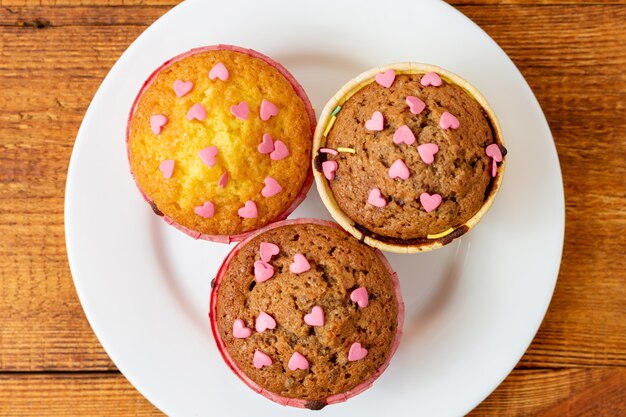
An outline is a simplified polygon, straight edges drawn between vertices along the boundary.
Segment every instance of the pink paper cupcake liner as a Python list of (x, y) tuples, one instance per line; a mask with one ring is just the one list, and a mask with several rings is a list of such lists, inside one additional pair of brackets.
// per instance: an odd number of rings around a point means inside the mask
[[(239, 251), (243, 247), (256, 236), (264, 232), (275, 228), (293, 224), (306, 224), (310, 223), (342, 229), (339, 225), (333, 222), (311, 218), (301, 218), (303, 219), (285, 220), (274, 223), (259, 229), (242, 240), (234, 247), (224, 260), (220, 267), (212, 284), (209, 315), (211, 327), (218, 349), (227, 365), (246, 385), (256, 392), (273, 401), (282, 405), (300, 408), (306, 408), (307, 400), (284, 397), (263, 388), (249, 378), (238, 366), (230, 356), (220, 335), (215, 317), (217, 316), (217, 299), (220, 285), (229, 263)], [(390, 273), (398, 305), (397, 331), (387, 359), (368, 380), (345, 392), (327, 397), (325, 401), (327, 405), (343, 402), (363, 392), (371, 387), (388, 366), (398, 347), (401, 339), (405, 312), (405, 307), (402, 298), (398, 276), (380, 250), (372, 248), (378, 257)]]
[[(266, 62), (286, 78), (304, 104), (309, 118), (312, 136), (316, 127), (315, 112), (305, 91), (295, 78), (284, 66), (265, 55), (253, 50), (231, 45), (225, 45), (219, 44), (195, 48), (174, 57), (165, 62), (152, 73), (144, 83), (133, 103), (128, 117), (126, 133), (127, 157), (130, 165), (130, 151), (128, 145), (130, 134), (130, 125), (140, 99), (145, 91), (152, 83), (160, 72), (168, 66), (189, 56), (213, 50), (228, 50), (243, 53)], [(188, 228), (163, 215), (165, 222), (192, 237), (198, 239), (221, 243), (240, 242), (256, 230), (253, 230), (235, 235), (208, 235)], [(309, 167), (306, 178), (299, 193), (289, 207), (276, 217), (272, 222), (286, 219), (299, 205), (305, 198), (313, 182), (313, 176), (312, 167)], [(153, 202), (140, 187), (131, 168), (131, 175), (145, 201), (153, 207)]]

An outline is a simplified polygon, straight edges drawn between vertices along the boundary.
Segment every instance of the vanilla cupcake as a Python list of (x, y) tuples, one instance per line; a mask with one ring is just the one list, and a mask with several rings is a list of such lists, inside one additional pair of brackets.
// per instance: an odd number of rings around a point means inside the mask
[(440, 68), (423, 64), (405, 63), (370, 70), (348, 83), (331, 99), (323, 110), (314, 140), (314, 175), (322, 199), (334, 218), (349, 232), (369, 245), (392, 252), (409, 253), (433, 249), (449, 243), (470, 230), (491, 206), (502, 181), (506, 151), (498, 122), (492, 109), (476, 89), (458, 76)]
[(140, 90), (131, 110), (127, 130), (127, 143), (131, 172), (142, 194), (157, 215), (162, 216), (167, 222), (195, 238), (228, 243), (244, 238), (247, 234), (274, 221), (286, 218), (304, 198), (312, 181), (310, 158), (315, 116), (304, 90), (284, 67), (258, 52), (233, 46), (218, 45), (195, 49), (171, 59), (155, 71)]

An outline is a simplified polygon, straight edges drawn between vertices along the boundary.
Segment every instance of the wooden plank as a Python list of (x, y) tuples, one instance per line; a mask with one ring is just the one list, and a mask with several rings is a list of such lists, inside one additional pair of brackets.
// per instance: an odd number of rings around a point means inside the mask
[[(473, 417), (542, 416), (583, 416), (612, 417), (626, 414), (626, 368), (592, 368), (588, 369), (516, 370), (492, 395), (469, 415)], [(66, 415), (79, 416), (153, 416), (161, 414), (146, 400), (118, 373), (37, 373), (15, 374), (0, 374), (0, 415), (36, 416), (41, 417)], [(605, 393), (599, 402), (600, 391)], [(234, 380), (228, 383), (239, 383)]]
[(599, 417), (614, 417), (626, 414), (626, 368), (606, 368), (538, 370), (516, 370), (482, 403), (468, 416), (475, 417), (514, 417), (527, 416), (560, 417), (590, 416)]
[(2, 0), (1, 5), (4, 7), (26, 7), (49, 6), (102, 6), (113, 7), (144, 6), (165, 6), (172, 7), (180, 3), (182, 1), (174, 0)]
[[(174, 0), (2, 0), (0, 5), (6, 7), (26, 7), (49, 6), (96, 6), (119, 7), (146, 6), (163, 6), (172, 7), (180, 3), (180, 1)], [(447, 2), (454, 6), (473, 5), (501, 5), (499, 6), (512, 5), (518, 6), (539, 5), (543, 6), (550, 5), (581, 5), (614, 4), (626, 4), (626, 0), (452, 0)]]
[[(109, 7), (106, 1), (85, 2), (69, 1), (52, 6), (37, 2), (32, 5), (23, 5), (21, 0), (16, 0), (15, 4), (2, 0), (0, 8), (0, 26), (20, 26), (28, 28), (42, 28), (74, 25), (79, 26), (102, 25), (132, 25), (147, 26), (178, 3), (174, 1), (155, 1), (147, 5), (134, 3), (124, 6)], [(486, 0), (485, 2), (459, 1), (450, 3), (493, 35), (490, 28), (501, 27), (511, 24), (530, 24), (529, 32), (536, 32), (534, 28), (538, 26), (540, 31), (547, 32), (553, 36), (543, 39), (533, 35), (523, 43), (539, 42), (545, 43), (554, 37), (558, 37), (559, 32), (548, 32), (545, 23), (548, 18), (551, 24), (562, 24), (571, 26), (576, 21), (584, 22), (588, 14), (598, 13), (600, 9), (607, 19), (619, 24), (619, 19), (612, 15), (611, 11), (626, 5), (626, 0), (612, 1), (591, 1), (579, 6), (567, 5), (557, 1), (548, 1), (542, 4), (531, 0), (527, 0), (529, 4), (517, 5), (513, 2), (503, 2)], [(520, 21), (515, 19), (518, 13), (525, 17), (531, 15), (531, 19)], [(597, 34), (602, 35), (602, 28), (593, 28)], [(577, 36), (577, 41), (583, 40), (588, 35)], [(519, 32), (508, 34), (515, 37)], [(576, 7), (576, 12), (572, 13), (572, 7)], [(546, 58), (541, 55), (535, 58)]]
[(51, 27), (80, 26), (108, 26), (117, 25), (146, 27), (162, 15), (171, 9), (171, 5), (155, 6), (135, 6), (113, 7), (99, 5), (98, 6), (22, 6), (0, 7), (0, 26), (10, 26), (21, 27), (27, 30), (32, 29), (45, 29)]
[(0, 374), (0, 415), (4, 416), (41, 417), (63, 416), (86, 417), (104, 416), (109, 417), (124, 417), (129, 416), (142, 417), (163, 415), (133, 388), (127, 380), (118, 373), (82, 373), (14, 374)]
[(623, 368), (618, 370), (616, 369), (606, 373), (601, 379), (557, 403), (538, 413), (536, 417), (588, 416), (605, 416), (609, 417), (618, 416), (622, 416), (626, 414), (626, 373)]
[[(41, 7), (42, 16), (54, 16), (51, 26), (43, 29), (6, 25), (0, 28), (0, 181), (0, 299), (7, 301), (0, 306), (0, 370), (104, 370), (114, 368), (88, 327), (74, 291), (66, 260), (63, 231), (63, 193), (67, 166), (74, 137), (85, 110), (100, 81), (117, 58), (149, 22), (165, 10), (161, 7), (133, 8), (113, 7), (109, 17), (102, 17), (103, 8), (79, 7), (77, 16), (71, 8)], [(625, 244), (623, 231), (626, 219), (623, 190), (626, 119), (626, 82), (625, 75), (626, 59), (622, 41), (626, 38), (626, 7), (585, 6), (579, 15), (568, 6), (507, 6), (504, 14), (501, 7), (467, 5), (459, 9), (483, 26), (512, 56), (535, 91), (553, 129), (563, 170), (567, 202), (566, 241), (562, 268), (553, 303), (538, 336), (520, 365), (524, 367), (553, 367), (591, 365), (626, 365), (626, 321), (620, 300), (626, 299), (624, 281), (626, 266), (621, 251)], [(605, 114), (616, 114), (611, 123), (605, 123)], [(5, 22), (8, 14), (1, 12), (0, 22)], [(83, 27), (79, 22), (96, 22)], [(37, 51), (38, 59), (33, 59), (32, 51)], [(139, 18), (128, 15), (140, 12)]]
[(625, 0), (452, 0), (447, 2), (454, 6), (518, 6), (541, 6), (578, 6), (601, 5), (619, 5), (626, 4)]

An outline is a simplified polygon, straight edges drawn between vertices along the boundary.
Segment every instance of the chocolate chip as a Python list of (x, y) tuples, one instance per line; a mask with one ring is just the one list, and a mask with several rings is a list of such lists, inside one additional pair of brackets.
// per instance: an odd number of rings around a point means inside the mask
[(154, 213), (159, 216), (163, 216), (164, 215), (158, 208), (156, 204), (152, 201), (149, 203)]
[(323, 162), (326, 162), (327, 158), (327, 154), (325, 153), (319, 153), (314, 159), (314, 167), (317, 171), (321, 173), (323, 172), (322, 165)]
[(450, 243), (455, 239), (458, 237), (462, 236), (464, 234), (469, 230), (468, 226), (464, 225), (455, 230), (447, 236), (440, 238), (442, 240), (440, 240), (443, 245), (446, 245)]
[(305, 403), (305, 408), (309, 409), (310, 410), (320, 410), (322, 409), (327, 405), (325, 401), (321, 400), (315, 400)]

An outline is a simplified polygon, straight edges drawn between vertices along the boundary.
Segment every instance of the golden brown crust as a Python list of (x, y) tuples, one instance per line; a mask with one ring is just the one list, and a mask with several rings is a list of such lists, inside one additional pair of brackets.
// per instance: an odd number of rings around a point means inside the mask
[[(182, 226), (209, 235), (233, 235), (256, 229), (268, 223), (285, 211), (299, 194), (306, 179), (311, 149), (311, 126), (305, 105), (290, 83), (279, 71), (262, 60), (240, 52), (224, 50), (214, 50), (196, 54), (175, 62), (162, 70), (139, 99), (130, 127), (129, 154), (132, 171), (140, 188), (161, 212)], [(284, 142), (291, 153), (287, 158), (276, 161), (256, 150), (264, 133)], [(259, 118), (259, 109), (263, 98), (279, 106), (279, 114), (265, 122)], [(216, 166), (207, 167), (197, 153), (208, 146), (216, 146), (219, 151)], [(282, 187), (282, 192), (272, 197), (264, 198), (261, 194), (266, 176), (274, 178)], [(228, 68), (231, 77), (226, 81), (208, 79), (208, 73), (220, 61)], [(237, 213), (247, 200), (254, 200), (258, 209), (258, 218), (242, 219)], [(246, 100), (250, 109), (248, 121), (237, 119), (230, 111), (230, 106)], [(169, 120), (158, 136), (150, 129), (150, 117), (155, 114), (165, 114)], [(207, 119), (189, 121), (186, 116), (189, 109), (200, 101), (207, 111)], [(195, 83), (191, 92), (180, 98), (175, 95), (172, 84), (178, 79)], [(208, 200), (215, 205), (215, 217), (205, 219), (194, 212), (195, 207), (203, 205)], [(165, 179), (158, 166), (166, 158), (176, 160), (172, 178)], [(218, 187), (218, 181), (223, 172), (228, 172), (229, 182), (225, 189)]]
[[(303, 399), (309, 401), (324, 401), (331, 395), (343, 393), (368, 380), (387, 360), (396, 336), (397, 329), (398, 303), (390, 273), (375, 252), (339, 229), (311, 224), (299, 224), (272, 229), (253, 239), (240, 250), (231, 261), (219, 287), (216, 318), (218, 330), (231, 358), (248, 377), (267, 390), (285, 397)], [(276, 272), (267, 282), (255, 283), (253, 265), (260, 258), (259, 247), (261, 242), (276, 243), (281, 252), (270, 261)], [(254, 328), (255, 317), (262, 311), (272, 315), (277, 323), (276, 329), (259, 333), (255, 331), (247, 339), (235, 339), (232, 334), (233, 321), (242, 319), (249, 328)], [(321, 306), (326, 314), (324, 327), (313, 327), (306, 324), (302, 318), (316, 305)], [(312, 267), (309, 271), (297, 275), (290, 272), (289, 267), (296, 253), (303, 253)], [(370, 293), (368, 307), (360, 308), (349, 299), (351, 291), (363, 285)], [(304, 354), (311, 366), (305, 370), (292, 371), (286, 366), (294, 351)], [(255, 349), (261, 350), (272, 358), (274, 364), (259, 370), (254, 367), (252, 361)], [(348, 361), (348, 352), (353, 342), (360, 342), (368, 351), (367, 357), (358, 361)]]
[[(463, 88), (446, 82), (440, 87), (423, 87), (419, 82), (421, 74), (397, 75), (391, 88), (384, 88), (374, 81), (358, 91), (345, 102), (326, 140), (326, 146), (331, 148), (348, 147), (356, 149), (356, 154), (341, 153), (337, 156), (327, 155), (328, 159), (338, 160), (337, 176), (329, 183), (339, 208), (359, 224), (379, 235), (406, 240), (426, 237), (461, 225), (475, 215), (483, 205), (490, 180), (490, 160), (485, 153), (485, 147), (494, 141), (493, 133), (481, 106)], [(403, 159), (412, 174), (407, 180), (391, 179), (388, 174), (389, 167), (396, 159)], [(441, 194), (443, 202), (435, 211), (427, 213), (418, 200), (422, 192)], [(416, 146), (426, 143), (435, 143), (440, 147), (433, 164), (427, 166), (420, 157)], [(396, 129), (406, 124), (417, 138), (413, 145), (393, 144), (392, 139)], [(366, 130), (364, 125), (375, 110), (383, 113), (385, 121), (384, 131), (377, 132)], [(444, 130), (439, 127), (439, 119), (444, 110), (454, 114), (460, 121), (460, 128)], [(369, 192), (374, 187), (379, 188), (387, 201), (386, 207), (378, 208), (367, 203)], [(418, 97), (426, 103), (426, 109), (419, 115), (411, 114), (405, 100), (410, 95)]]

